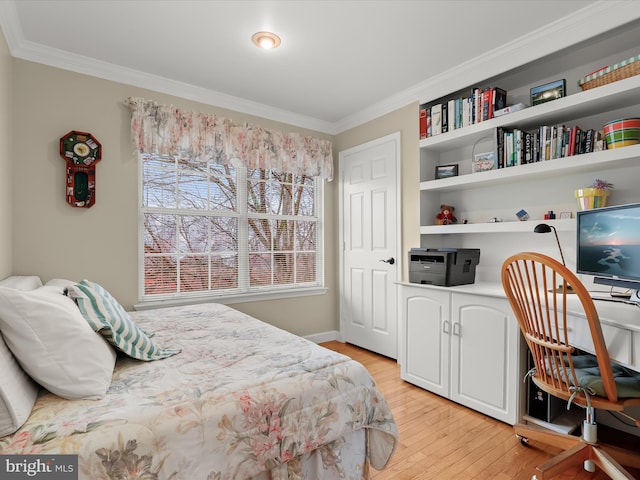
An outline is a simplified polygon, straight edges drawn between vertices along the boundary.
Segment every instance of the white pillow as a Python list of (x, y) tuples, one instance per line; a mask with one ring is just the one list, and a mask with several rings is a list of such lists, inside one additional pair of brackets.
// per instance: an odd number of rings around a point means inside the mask
[(65, 279), (53, 278), (55, 279), (51, 279), (44, 284), (44, 286), (48, 286), (61, 287), (62, 289), (66, 288), (70, 288), (74, 286), (77, 282), (75, 281)]
[(59, 293), (60, 288), (46, 286), (29, 292), (0, 287), (0, 328), (7, 345), (23, 368), (34, 380), (54, 394), (67, 399), (95, 399), (103, 397), (111, 382), (116, 355), (115, 351), (102, 336), (95, 333), (86, 322), (73, 300)]
[(0, 437), (13, 433), (24, 424), (31, 412), (36, 399), (39, 388), (20, 366), (6, 345), (1, 334), (0, 336)]
[(28, 291), (36, 289), (43, 285), (41, 279), (37, 276), (10, 276), (0, 281), (0, 286), (5, 287), (11, 288), (24, 291)]

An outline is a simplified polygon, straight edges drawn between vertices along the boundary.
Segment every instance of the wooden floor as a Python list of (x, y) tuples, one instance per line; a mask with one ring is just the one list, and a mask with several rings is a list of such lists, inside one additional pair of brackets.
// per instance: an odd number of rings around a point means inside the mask
[[(380, 472), (374, 471), (373, 480), (530, 480), (536, 467), (560, 451), (532, 441), (528, 447), (522, 445), (515, 436), (510, 426), (400, 380), (400, 370), (396, 361), (348, 344), (337, 342), (325, 342), (323, 346), (347, 355), (366, 366), (371, 373), (390, 406), (399, 429), (399, 442), (387, 468)], [(559, 480), (602, 480), (610, 478), (601, 472), (589, 473), (582, 470), (573, 470), (559, 476)], [(640, 472), (634, 471), (632, 473), (640, 478)]]

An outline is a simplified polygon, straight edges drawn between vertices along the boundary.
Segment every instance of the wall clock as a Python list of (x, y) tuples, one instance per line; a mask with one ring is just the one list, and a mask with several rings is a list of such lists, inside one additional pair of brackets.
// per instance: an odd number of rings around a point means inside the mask
[(92, 134), (78, 131), (72, 131), (60, 138), (60, 155), (66, 162), (66, 202), (73, 207), (90, 208), (95, 202), (95, 190), (96, 184), (95, 166), (101, 159), (101, 145)]

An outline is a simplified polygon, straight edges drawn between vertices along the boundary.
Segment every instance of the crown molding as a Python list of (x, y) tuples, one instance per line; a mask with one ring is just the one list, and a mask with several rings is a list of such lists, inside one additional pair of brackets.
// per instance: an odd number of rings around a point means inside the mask
[(552, 23), (447, 71), (443, 72), (367, 107), (334, 123), (329, 122), (177, 81), (26, 41), (21, 30), (14, 1), (0, 1), (0, 23), (10, 51), (13, 57), (35, 62), (91, 76), (151, 90), (320, 132), (334, 136), (413, 103), (425, 103), (485, 79), (507, 71), (640, 18), (637, 0), (600, 0)]

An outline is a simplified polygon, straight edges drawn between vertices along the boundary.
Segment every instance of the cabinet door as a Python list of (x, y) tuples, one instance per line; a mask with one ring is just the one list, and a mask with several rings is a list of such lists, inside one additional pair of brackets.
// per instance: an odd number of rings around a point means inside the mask
[(449, 317), (450, 305), (450, 294), (446, 292), (403, 286), (401, 290), (402, 347), (401, 378), (411, 383), (443, 396), (449, 396), (450, 321)]
[(507, 300), (496, 298), (462, 294), (453, 294), (452, 298), (451, 385), (451, 399), (457, 402), (513, 425), (517, 421), (518, 407), (518, 387), (521, 382), (519, 363), (520, 355), (519, 330)]

